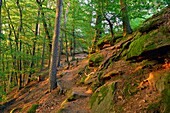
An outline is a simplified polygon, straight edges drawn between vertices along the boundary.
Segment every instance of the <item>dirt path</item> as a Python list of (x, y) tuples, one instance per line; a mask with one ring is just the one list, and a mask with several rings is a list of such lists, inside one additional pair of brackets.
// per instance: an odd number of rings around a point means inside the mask
[[(76, 84), (78, 76), (78, 71), (86, 66), (88, 62), (87, 60), (84, 60), (80, 62), (82, 64), (78, 64), (78, 66), (73, 68), (70, 70), (65, 70), (58, 73), (63, 73), (65, 74), (62, 78), (58, 79), (59, 82), (62, 86), (62, 88), (67, 90), (67, 91), (81, 96), (81, 98), (76, 98), (78, 99), (68, 102), (67, 102), (63, 105), (61, 107), (61, 105), (67, 97), (69, 95), (58, 95), (56, 90), (55, 89), (52, 93), (48, 94), (41, 99), (42, 101), (38, 104), (40, 104), (39, 108), (37, 109), (37, 113), (45, 113), (49, 112), (54, 113), (60, 109), (63, 108), (62, 112), (65, 113), (90, 113), (90, 110), (88, 105), (89, 97), (91, 95), (86, 95), (85, 93), (87, 89), (86, 87), (77, 86)], [(47, 98), (49, 99), (46, 99)]]

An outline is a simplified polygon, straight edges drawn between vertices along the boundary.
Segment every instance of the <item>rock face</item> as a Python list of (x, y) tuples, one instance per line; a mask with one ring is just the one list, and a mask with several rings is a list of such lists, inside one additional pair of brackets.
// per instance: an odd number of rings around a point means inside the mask
[(160, 57), (160, 55), (167, 54), (170, 48), (170, 8), (167, 7), (157, 14), (145, 21), (143, 25), (139, 30), (134, 33), (134, 37), (130, 44), (126, 53), (126, 59), (136, 59), (138, 60), (148, 57), (156, 59)]
[(114, 111), (113, 106), (114, 105), (113, 102), (114, 96), (115, 86), (116, 82), (113, 82), (109, 84), (106, 84), (98, 88), (94, 93), (91, 98), (91, 102), (90, 103), (92, 110), (93, 113), (110, 113)]

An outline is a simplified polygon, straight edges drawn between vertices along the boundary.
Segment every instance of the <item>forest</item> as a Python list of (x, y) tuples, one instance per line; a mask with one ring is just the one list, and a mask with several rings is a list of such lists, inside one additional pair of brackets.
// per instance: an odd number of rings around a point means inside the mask
[(78, 113), (133, 113), (137, 112), (158, 113), (170, 113), (170, 33), (170, 0), (0, 0), (0, 113)]

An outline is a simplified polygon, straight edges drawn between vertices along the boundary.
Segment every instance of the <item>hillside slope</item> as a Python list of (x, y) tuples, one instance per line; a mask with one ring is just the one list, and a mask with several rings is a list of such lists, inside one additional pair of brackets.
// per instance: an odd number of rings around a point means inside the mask
[[(62, 91), (58, 89), (58, 88), (51, 92), (48, 91), (48, 78), (40, 82), (34, 81), (19, 92), (14, 89), (8, 96), (8, 101), (5, 103), (1, 103), (0, 108), (0, 112), (9, 113), (19, 113), (17, 112), (26, 113), (35, 113), (33, 112), (42, 113), (57, 113), (55, 112), (64, 113), (110, 113), (114, 112), (119, 113), (135, 113), (147, 112), (152, 113), (156, 112), (167, 113), (170, 111), (170, 51), (170, 8), (167, 7), (160, 12), (144, 22), (143, 26), (132, 34), (125, 37), (120, 37), (123, 38), (114, 45), (100, 50), (99, 52), (89, 55), (85, 58), (81, 54), (79, 61), (72, 62), (72, 66), (69, 70), (62, 68), (58, 69), (58, 82)], [(48, 77), (48, 70), (44, 70), (43, 74)]]

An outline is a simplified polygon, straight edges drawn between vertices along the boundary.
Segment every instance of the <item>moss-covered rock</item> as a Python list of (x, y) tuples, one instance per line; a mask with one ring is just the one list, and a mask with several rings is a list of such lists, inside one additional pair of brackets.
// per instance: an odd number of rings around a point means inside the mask
[[(162, 47), (170, 46), (170, 22), (169, 24), (170, 18), (166, 18), (170, 16), (169, 8), (165, 8), (164, 10), (156, 15), (155, 15), (151, 18), (150, 18), (144, 22), (142, 27), (139, 29), (137, 34), (135, 36), (134, 34), (133, 40), (129, 45), (128, 49), (126, 52), (122, 52), (124, 55), (124, 57), (126, 53), (126, 58), (128, 59), (132, 59), (138, 57), (138, 58), (142, 56), (147, 56), (147, 55), (151, 57), (154, 56), (158, 56), (161, 50), (159, 51), (154, 51), (153, 50), (160, 49), (165, 49)], [(166, 54), (166, 51), (165, 53), (162, 54)], [(168, 47), (167, 49), (169, 49)]]
[(39, 105), (37, 104), (33, 104), (31, 108), (26, 112), (29, 113), (36, 113), (36, 109), (37, 109)]
[(163, 113), (169, 113), (170, 109), (170, 70), (165, 70), (167, 71), (161, 71), (163, 72), (156, 76), (160, 76), (158, 80), (157, 80), (155, 84), (157, 89), (161, 92), (161, 96), (159, 100), (159, 102), (153, 103), (149, 105), (147, 110), (149, 111), (147, 112), (158, 112), (156, 111)]
[(148, 33), (149, 34), (142, 35), (140, 36), (136, 35), (135, 40), (131, 43), (127, 52), (127, 59), (141, 55), (141, 54), (146, 52), (149, 51), (160, 48), (165, 46), (170, 45), (170, 32), (168, 36), (167, 34), (169, 33), (165, 33), (161, 27), (160, 29), (154, 30)]
[(106, 47), (105, 46), (107, 47), (107, 45), (112, 46), (110, 45), (115, 45), (113, 44), (120, 42), (118, 41), (122, 40), (123, 35), (121, 34), (123, 33), (116, 33), (114, 36), (114, 40), (111, 35), (108, 35), (103, 37), (98, 40), (97, 45), (98, 49), (102, 49)]
[(100, 38), (97, 43), (97, 47), (100, 49), (104, 49), (103, 48), (105, 44), (110, 44), (110, 43), (112, 39), (112, 37), (110, 36), (106, 36), (101, 38)]
[(93, 113), (109, 113), (114, 111), (113, 104), (115, 103), (113, 103), (115, 88), (115, 82), (112, 82), (114, 83), (106, 84), (100, 87), (95, 91), (90, 100), (90, 105)]
[(94, 53), (96, 54), (92, 54), (89, 60), (89, 67), (98, 67), (101, 63), (103, 61), (104, 57), (103, 55), (99, 53)]

